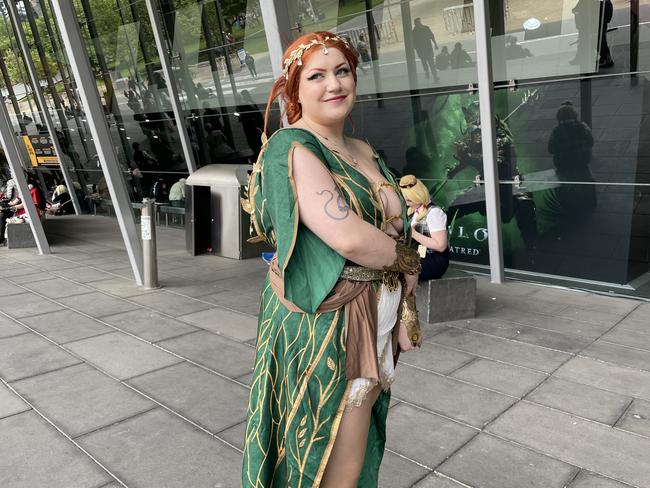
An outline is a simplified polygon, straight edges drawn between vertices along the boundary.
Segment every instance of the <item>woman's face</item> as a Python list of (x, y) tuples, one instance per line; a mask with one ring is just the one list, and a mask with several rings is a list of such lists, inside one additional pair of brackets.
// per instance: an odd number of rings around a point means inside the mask
[(304, 65), (300, 75), (299, 96), (303, 115), (317, 123), (324, 125), (337, 124), (344, 120), (352, 110), (356, 97), (356, 89), (354, 77), (347, 61), (341, 51), (335, 48), (328, 48), (328, 54), (324, 53), (322, 47), (317, 45), (313, 47), (314, 51)]

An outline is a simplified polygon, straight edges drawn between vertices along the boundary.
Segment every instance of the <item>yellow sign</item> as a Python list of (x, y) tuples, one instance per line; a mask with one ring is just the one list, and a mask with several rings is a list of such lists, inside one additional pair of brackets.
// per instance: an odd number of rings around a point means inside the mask
[(58, 165), (59, 161), (56, 155), (50, 136), (45, 134), (43, 135), (26, 135), (22, 136), (33, 167), (41, 165)]

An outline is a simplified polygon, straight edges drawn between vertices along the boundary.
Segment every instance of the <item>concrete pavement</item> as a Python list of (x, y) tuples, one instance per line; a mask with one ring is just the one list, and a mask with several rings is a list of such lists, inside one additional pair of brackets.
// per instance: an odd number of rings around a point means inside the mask
[[(134, 285), (114, 219), (85, 216), (54, 219), (47, 228), (55, 254), (39, 257), (33, 250), (0, 250), (0, 484), (3, 488), (238, 487), (245, 412), (254, 348), (258, 294), (265, 270), (262, 260), (233, 261), (211, 256), (189, 257), (185, 252), (182, 230), (158, 229), (161, 290), (146, 291)], [(386, 452), (379, 484), (384, 488), (522, 488), (593, 488), (650, 487), (650, 303), (511, 282), (497, 286), (480, 277), (477, 319), (426, 325), (426, 340), (421, 350), (403, 355), (394, 386)]]

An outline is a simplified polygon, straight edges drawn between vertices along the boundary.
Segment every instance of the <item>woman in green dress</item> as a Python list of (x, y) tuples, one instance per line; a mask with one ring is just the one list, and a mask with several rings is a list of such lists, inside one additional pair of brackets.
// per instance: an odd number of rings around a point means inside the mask
[(405, 205), (396, 183), (380, 157), (366, 142), (343, 135), (344, 124), (355, 103), (357, 59), (345, 40), (326, 31), (304, 35), (289, 46), (283, 57), (284, 74), (273, 86), (266, 112), (278, 96), (282, 99), (289, 126), (276, 132), (265, 142), (250, 179), (248, 199), (242, 203), (250, 215), (258, 239), (264, 239), (277, 249), (262, 294), (254, 369), (249, 404), (242, 477), (243, 487), (266, 488), (333, 488), (376, 487), (385, 441), (385, 424), (398, 349), (410, 349), (409, 337), (396, 324), (402, 298), (413, 293), (419, 270), (419, 257), (408, 245)]

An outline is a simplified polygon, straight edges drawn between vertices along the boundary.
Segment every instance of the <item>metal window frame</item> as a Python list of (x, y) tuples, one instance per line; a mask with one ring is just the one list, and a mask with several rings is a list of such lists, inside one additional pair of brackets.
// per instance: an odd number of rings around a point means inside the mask
[(474, 0), (474, 7), (476, 46), (477, 74), (478, 80), (484, 178), (489, 255), (491, 282), (499, 284), (504, 282), (504, 270), (499, 185), (497, 158), (494, 98), (494, 86), (492, 72), (491, 31), (489, 7), (487, 0)]
[[(34, 63), (30, 51), (23, 26), (14, 0), (6, 0), (5, 3), (15, 35), (18, 41), (19, 47), (25, 63), (32, 86), (33, 92), (36, 98), (37, 105), (41, 109), (42, 116), (51, 138), (59, 163), (76, 215), (80, 215), (82, 212), (73, 183), (71, 176), (63, 158), (64, 153), (58, 139), (54, 124), (50, 114), (45, 97), (41, 88)], [(47, 192), (47, 187), (43, 189)]]
[(0, 142), (3, 148), (23, 205), (29, 218), (29, 224), (40, 254), (50, 254), (50, 248), (37, 210), (31, 196), (28, 185), (21, 162), (22, 158), (16, 145), (16, 141), (8, 111), (4, 103), (0, 103)]
[(159, 57), (167, 83), (168, 90), (170, 91), (170, 100), (183, 152), (186, 162), (188, 170), (190, 174), (197, 170), (197, 165), (189, 138), (187, 125), (185, 120), (182, 115), (182, 110), (180, 103), (179, 92), (176, 79), (173, 75), (170, 59), (170, 50), (165, 47), (164, 37), (162, 30), (163, 21), (159, 11), (153, 0), (145, 0), (145, 2)]
[(90, 64), (89, 57), (76, 15), (73, 2), (63, 1), (53, 1), (56, 20), (77, 86), (82, 103), (86, 110), (86, 115), (102, 169), (112, 200), (126, 249), (137, 285), (143, 285), (143, 264), (142, 246), (132, 207), (120, 167), (117, 152), (113, 145), (110, 131)]

